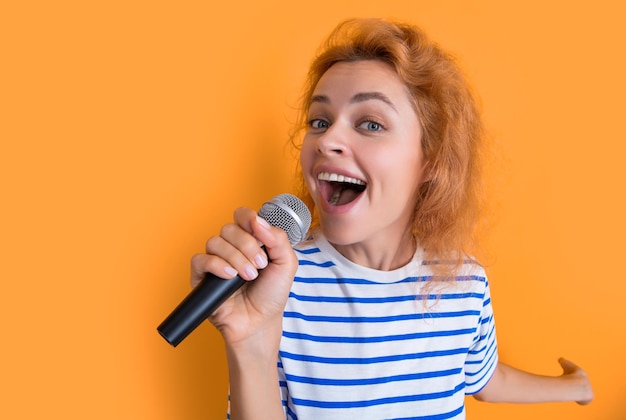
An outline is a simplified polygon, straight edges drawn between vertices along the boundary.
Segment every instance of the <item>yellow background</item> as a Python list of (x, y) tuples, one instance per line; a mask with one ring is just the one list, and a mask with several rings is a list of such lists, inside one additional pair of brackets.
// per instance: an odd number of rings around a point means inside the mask
[(218, 334), (206, 323), (173, 350), (154, 329), (188, 291), (188, 261), (241, 204), (258, 208), (266, 198), (292, 189), (293, 154), (287, 145), (287, 133), (307, 65), (318, 44), (340, 19), (359, 16), (393, 17), (417, 23), (458, 56), (481, 97), (487, 123), (496, 144), (491, 170), (494, 228), (487, 246), (492, 259), (489, 266), (502, 360), (538, 373), (559, 374), (557, 358), (565, 355), (585, 367), (593, 381), (597, 399), (587, 408), (570, 403), (521, 406), (468, 403), (469, 419), (624, 419), (625, 365), (624, 241), (626, 237), (624, 193), (625, 169), (625, 13), (619, 1), (560, 1), (322, 0), (306, 3), (291, 1), (27, 1), (5, 1), (0, 8), (0, 180), (1, 184), (0, 229), (0, 352), (0, 417), (7, 419), (224, 419), (227, 385), (223, 348)]

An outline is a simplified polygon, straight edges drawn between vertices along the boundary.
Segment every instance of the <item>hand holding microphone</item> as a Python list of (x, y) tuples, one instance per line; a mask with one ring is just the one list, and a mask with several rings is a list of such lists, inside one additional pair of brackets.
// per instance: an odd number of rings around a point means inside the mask
[[(259, 240), (267, 245), (268, 256), (271, 260), (273, 251), (277, 258), (276, 263), (269, 265), (262, 275), (264, 284), (255, 284), (257, 304), (263, 304), (262, 300), (274, 301), (272, 281), (280, 281), (281, 273), (280, 266), (284, 245), (277, 241), (266, 224), (283, 229), (291, 246), (305, 239), (311, 220), (311, 216), (306, 206), (297, 197), (287, 194), (281, 194), (264, 204), (257, 215), (268, 224), (259, 221), (251, 212), (239, 211), (238, 222), (223, 230), (221, 235), (210, 240), (207, 246), (207, 252), (214, 255), (204, 256), (205, 262), (215, 273), (223, 272), (220, 276), (209, 273), (197, 284), (189, 294), (157, 328), (160, 334), (172, 345), (176, 346), (246, 282), (256, 276), (256, 269), (249, 263), (255, 261), (254, 255), (259, 253), (260, 249), (255, 239), (250, 235), (254, 232)], [(257, 268), (264, 264), (256, 263)], [(241, 275), (234, 275), (237, 270)]]

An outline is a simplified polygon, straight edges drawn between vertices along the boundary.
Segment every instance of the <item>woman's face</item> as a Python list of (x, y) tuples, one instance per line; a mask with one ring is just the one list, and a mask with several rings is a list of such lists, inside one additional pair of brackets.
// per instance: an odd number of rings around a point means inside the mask
[(424, 162), (421, 144), (422, 130), (407, 88), (390, 66), (379, 60), (335, 63), (320, 79), (313, 93), (308, 114), (308, 126), (301, 152), (301, 163), (306, 184), (317, 207), (322, 229), (330, 242), (337, 245), (349, 245), (371, 241), (392, 246), (406, 236), (415, 206), (416, 192), (423, 179)]

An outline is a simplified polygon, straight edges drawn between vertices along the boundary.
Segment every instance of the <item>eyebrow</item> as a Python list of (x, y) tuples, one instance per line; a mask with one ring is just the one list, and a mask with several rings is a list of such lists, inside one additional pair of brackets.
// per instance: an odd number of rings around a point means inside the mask
[[(380, 100), (388, 105), (397, 112), (397, 111), (393, 103), (387, 96), (380, 92), (363, 92), (355, 94), (350, 100), (350, 103), (357, 103), (364, 102), (370, 100)], [(330, 98), (325, 95), (315, 95), (311, 97), (311, 103), (321, 103), (330, 104), (331, 102)]]

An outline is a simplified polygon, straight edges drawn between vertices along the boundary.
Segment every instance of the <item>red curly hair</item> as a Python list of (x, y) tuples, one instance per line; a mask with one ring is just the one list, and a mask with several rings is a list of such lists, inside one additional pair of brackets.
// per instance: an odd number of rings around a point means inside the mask
[[(417, 194), (412, 226), (415, 239), (426, 251), (428, 259), (451, 262), (447, 267), (455, 270), (466, 257), (478, 255), (477, 236), (480, 218), (485, 201), (481, 170), (485, 136), (482, 120), (476, 101), (455, 59), (433, 42), (416, 26), (377, 19), (354, 19), (340, 23), (322, 45), (310, 67), (296, 125), (291, 137), (293, 143), (298, 145), (306, 125), (308, 109), (314, 89), (322, 76), (334, 63), (364, 60), (379, 60), (392, 66), (409, 90), (413, 105), (423, 129), (421, 144), (427, 167), (428, 180), (422, 184)], [(299, 193), (308, 206), (313, 208), (313, 201), (307, 190), (301, 172), (298, 176)]]

